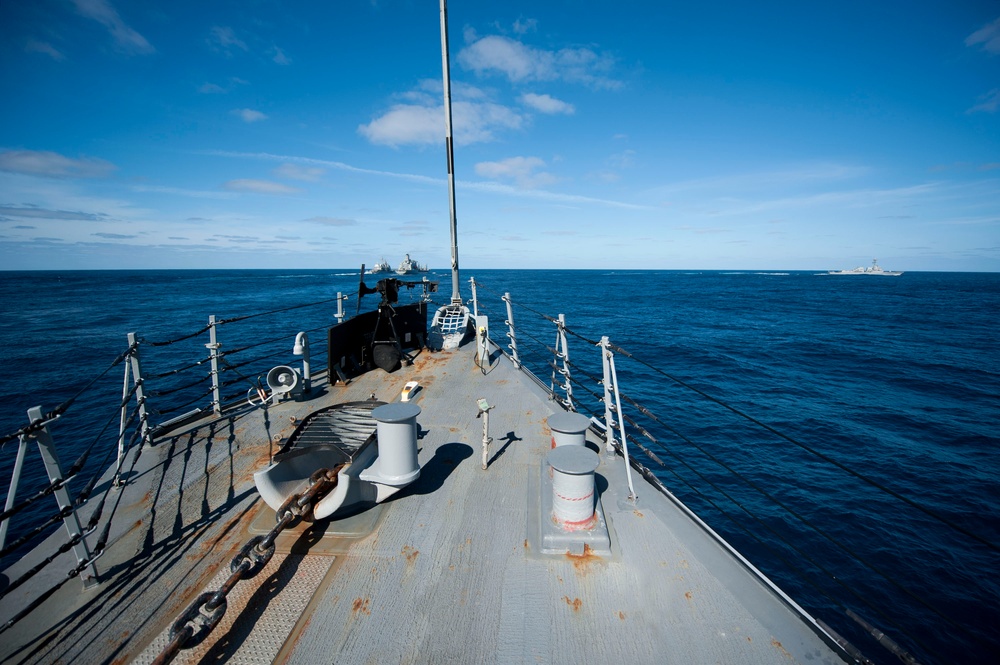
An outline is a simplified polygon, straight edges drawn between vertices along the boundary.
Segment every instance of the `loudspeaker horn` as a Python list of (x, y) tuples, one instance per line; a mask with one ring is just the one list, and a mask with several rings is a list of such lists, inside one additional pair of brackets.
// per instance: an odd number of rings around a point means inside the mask
[(283, 394), (295, 391), (301, 385), (301, 379), (299, 373), (294, 368), (287, 366), (276, 366), (269, 371), (266, 378), (267, 384), (272, 393), (277, 394)]

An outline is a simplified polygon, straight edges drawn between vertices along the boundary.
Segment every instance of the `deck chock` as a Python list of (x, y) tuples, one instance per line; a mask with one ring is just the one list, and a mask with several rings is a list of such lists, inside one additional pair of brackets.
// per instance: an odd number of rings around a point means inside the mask
[(420, 390), (420, 384), (416, 381), (407, 381), (401, 392), (400, 399), (401, 402), (409, 402), (416, 393)]

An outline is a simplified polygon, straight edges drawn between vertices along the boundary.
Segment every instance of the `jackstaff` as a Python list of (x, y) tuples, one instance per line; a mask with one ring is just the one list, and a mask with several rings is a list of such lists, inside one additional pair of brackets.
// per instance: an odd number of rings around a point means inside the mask
[(459, 275), (455, 186), (452, 135), (452, 121), (448, 40), (446, 0), (440, 0), (440, 9), (444, 102), (445, 115), (447, 164), (450, 212), (452, 283), (452, 305), (462, 305), (459, 289)]

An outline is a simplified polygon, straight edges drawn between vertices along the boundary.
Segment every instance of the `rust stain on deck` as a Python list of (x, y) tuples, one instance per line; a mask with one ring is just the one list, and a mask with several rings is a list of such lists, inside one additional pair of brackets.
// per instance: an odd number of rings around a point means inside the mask
[(772, 638), (771, 645), (781, 653), (785, 657), (789, 659), (793, 659), (792, 655), (784, 648), (780, 641), (776, 639)]
[(595, 554), (589, 544), (585, 543), (582, 554), (575, 554), (567, 552), (565, 556), (571, 562), (578, 573), (586, 573), (589, 568), (589, 564), (596, 562), (600, 562), (601, 558)]
[(356, 614), (360, 612), (370, 616), (370, 610), (369, 606), (370, 602), (370, 598), (361, 598), (359, 597), (354, 599), (352, 606), (352, 612)]
[(571, 600), (568, 596), (563, 596), (563, 600), (567, 603), (566, 604), (572, 608), (574, 612), (578, 612), (582, 606), (582, 602), (580, 598), (575, 598)]
[(408, 565), (414, 564), (416, 559), (419, 554), (419, 551), (407, 545), (402, 548), (401, 553), (407, 560)]

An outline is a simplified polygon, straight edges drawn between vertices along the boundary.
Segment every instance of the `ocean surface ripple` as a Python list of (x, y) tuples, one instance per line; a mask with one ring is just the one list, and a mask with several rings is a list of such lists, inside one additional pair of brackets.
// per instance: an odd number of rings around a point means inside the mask
[[(855, 611), (924, 663), (1000, 663), (1000, 555), (995, 548), (1000, 542), (1000, 334), (1000, 274), (908, 272), (899, 277), (832, 276), (810, 272), (751, 272), (463, 270), (463, 280), (476, 276), (481, 312), (489, 315), (493, 338), (505, 344), (503, 295), (551, 317), (565, 313), (573, 369), (579, 382), (601, 373), (599, 352), (588, 343), (604, 336), (655, 368), (618, 356), (620, 389), (660, 418), (641, 422), (655, 440), (639, 438), (665, 465), (636, 453), (671, 490), (808, 611), (837, 630), (877, 663), (898, 662), (846, 615)], [(27, 424), (26, 409), (40, 403), (48, 409), (74, 394), (125, 348), (125, 333), (135, 331), (147, 339), (170, 339), (201, 329), (211, 314), (224, 318), (352, 294), (344, 310), (354, 313), (357, 273), (341, 269), (324, 271), (125, 271), (0, 273), (0, 355), (1, 435)], [(550, 380), (544, 346), (554, 346), (555, 327), (526, 308), (515, 307), (519, 349), (539, 377)], [(69, 425), (53, 426), (65, 467), (94, 435), (93, 426)], [(288, 330), (321, 328), (333, 321), (334, 304), (289, 312)], [(159, 372), (191, 359), (168, 346), (154, 365)], [(18, 444), (11, 442), (0, 453), (0, 477), (6, 486)], [(26, 474), (19, 498), (44, 482), (36, 463)], [(78, 408), (121, 397), (120, 369), (117, 394), (84, 394)], [(579, 389), (580, 410), (603, 414), (603, 408)], [(443, 282), (439, 301), (446, 298), (449, 272), (431, 274)], [(779, 436), (739, 416), (735, 410), (769, 426)], [(705, 400), (680, 382), (718, 400)], [(17, 520), (35, 520), (30, 510)]]

